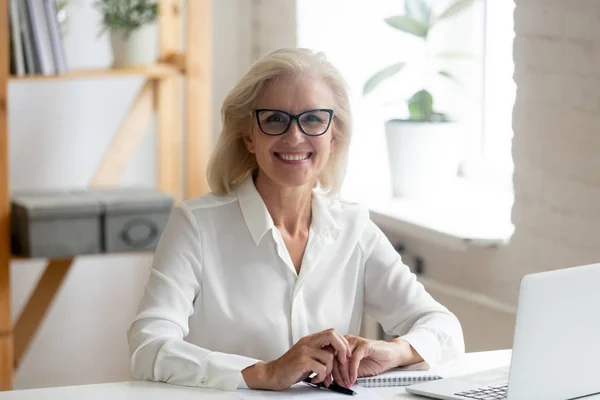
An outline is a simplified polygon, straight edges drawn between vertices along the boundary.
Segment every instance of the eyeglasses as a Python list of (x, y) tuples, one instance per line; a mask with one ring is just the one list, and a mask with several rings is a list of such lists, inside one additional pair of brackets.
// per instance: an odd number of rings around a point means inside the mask
[(283, 134), (288, 130), (291, 125), (292, 120), (296, 120), (301, 131), (308, 136), (319, 136), (324, 134), (329, 128), (333, 115), (333, 110), (329, 109), (317, 109), (305, 111), (299, 114), (295, 115), (289, 113), (281, 110), (269, 109), (256, 109), (255, 112), (258, 125), (262, 132), (271, 136), (278, 136)]

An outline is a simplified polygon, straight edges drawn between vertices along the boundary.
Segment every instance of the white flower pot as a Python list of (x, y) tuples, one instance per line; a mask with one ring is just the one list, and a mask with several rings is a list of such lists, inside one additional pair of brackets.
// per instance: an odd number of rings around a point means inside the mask
[(459, 165), (461, 136), (458, 125), (450, 122), (433, 123), (402, 120), (391, 120), (385, 123), (388, 153), (393, 190), (393, 195), (399, 197), (418, 196), (440, 190), (452, 182), (457, 175)]
[(153, 64), (157, 61), (158, 51), (158, 32), (157, 23), (145, 25), (133, 31), (126, 40), (123, 32), (119, 30), (110, 30), (110, 37), (113, 54), (113, 67), (126, 67), (141, 66)]

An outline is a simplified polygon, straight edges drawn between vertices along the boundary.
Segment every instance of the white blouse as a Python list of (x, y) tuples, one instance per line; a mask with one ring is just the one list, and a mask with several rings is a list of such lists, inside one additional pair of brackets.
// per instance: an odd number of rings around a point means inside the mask
[(464, 352), (464, 340), (461, 326), (457, 318), (428, 294), (407, 267), (386, 237), (369, 218), (368, 210), (354, 203), (344, 202), (313, 191), (312, 219), (307, 246), (298, 275), (284, 242), (250, 176), (231, 195), (221, 197), (209, 194), (182, 202), (173, 210), (156, 250), (149, 279), (136, 316), (128, 332), (133, 379), (159, 381), (188, 386), (211, 387), (228, 390), (246, 386), (240, 371), (260, 360), (270, 361), (279, 357), (304, 336), (330, 328), (342, 334), (359, 335), (363, 311), (380, 322), (387, 333), (401, 336), (431, 365), (450, 361)]

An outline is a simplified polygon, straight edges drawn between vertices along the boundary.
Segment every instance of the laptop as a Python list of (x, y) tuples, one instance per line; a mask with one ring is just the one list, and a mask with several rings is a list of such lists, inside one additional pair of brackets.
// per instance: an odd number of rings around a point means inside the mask
[(510, 366), (408, 386), (406, 392), (431, 398), (453, 400), (482, 399), (535, 400), (565, 400), (600, 393), (600, 263), (525, 275), (521, 282)]

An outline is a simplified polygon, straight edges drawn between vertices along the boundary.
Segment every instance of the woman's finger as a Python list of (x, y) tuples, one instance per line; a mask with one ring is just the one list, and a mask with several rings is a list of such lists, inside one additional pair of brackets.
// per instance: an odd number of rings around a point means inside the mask
[(346, 357), (349, 358), (350, 358), (352, 354), (352, 350), (351, 350), (349, 341), (348, 340), (345, 336), (341, 334), (336, 331), (333, 331), (340, 339), (345, 345), (347, 350), (346, 353)]
[(351, 335), (344, 335), (343, 338), (349, 347), (351, 347), (351, 344), (350, 340), (354, 340), (355, 337)]
[(367, 348), (363, 345), (360, 345), (354, 350), (352, 359), (350, 361), (349, 366), (350, 384), (352, 385), (356, 381), (358, 373), (358, 369), (361, 361), (365, 356)]
[(345, 341), (332, 329), (328, 329), (328, 330), (318, 333), (310, 337), (309, 342), (311, 347), (319, 349), (328, 345), (331, 345), (335, 350), (339, 361), (343, 364), (347, 362), (347, 356), (348, 348)]
[(323, 382), (326, 378), (331, 376), (333, 369), (333, 365), (335, 361), (334, 355), (329, 351), (321, 349), (313, 349), (310, 355), (312, 358), (318, 361), (326, 367), (325, 375), (324, 379), (317, 382)]
[(311, 358), (309, 358), (307, 362), (309, 367), (313, 372), (317, 374), (316, 376), (312, 378), (311, 382), (316, 384), (324, 381), (327, 375), (327, 369), (325, 365), (315, 359)]
[(348, 388), (351, 386), (349, 370), (350, 364), (350, 362), (348, 362), (344, 364), (338, 364), (338, 372), (340, 373), (341, 379), (340, 384)]
[(339, 362), (336, 358), (333, 363), (333, 369), (332, 373), (333, 377), (333, 381), (337, 383), (339, 385), (344, 386), (344, 384), (342, 376), (340, 372), (340, 366)]
[(363, 339), (359, 337), (350, 335), (345, 335), (344, 338), (348, 341), (348, 345), (353, 352), (355, 348), (360, 344), (361, 344)]

